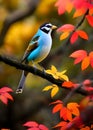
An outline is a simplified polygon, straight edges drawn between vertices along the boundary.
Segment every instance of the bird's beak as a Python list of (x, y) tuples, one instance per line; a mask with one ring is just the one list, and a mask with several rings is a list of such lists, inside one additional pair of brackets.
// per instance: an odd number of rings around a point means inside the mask
[(57, 29), (57, 26), (53, 25), (52, 24), (52, 29)]

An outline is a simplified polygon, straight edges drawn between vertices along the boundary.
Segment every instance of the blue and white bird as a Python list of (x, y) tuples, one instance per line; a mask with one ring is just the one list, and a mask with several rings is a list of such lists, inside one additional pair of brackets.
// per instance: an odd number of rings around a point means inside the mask
[[(27, 63), (31, 62), (35, 64), (39, 63), (40, 62), (46, 58), (49, 53), (51, 49), (52, 43), (52, 39), (51, 34), (52, 30), (56, 29), (58, 27), (54, 25), (53, 25), (50, 23), (46, 23), (42, 25), (41, 25), (37, 32), (32, 39), (29, 44), (27, 48), (23, 57), (22, 62), (26, 63), (24, 64), (29, 64)], [(22, 93), (24, 85), (25, 79), (28, 73), (29, 72), (23, 71), (22, 74), (18, 87), (16, 91), (16, 93)]]

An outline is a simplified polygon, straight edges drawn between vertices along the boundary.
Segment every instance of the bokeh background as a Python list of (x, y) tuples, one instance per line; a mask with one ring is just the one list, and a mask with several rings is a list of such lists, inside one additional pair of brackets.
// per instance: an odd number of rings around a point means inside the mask
[[(40, 25), (45, 22), (50, 22), (55, 25), (59, 27), (64, 24), (69, 23), (76, 25), (79, 22), (81, 18), (75, 19), (72, 18), (73, 12), (70, 14), (65, 13), (64, 15), (60, 16), (58, 14), (57, 9), (55, 6), (55, 2), (58, 0), (4, 0), (0, 0), (0, 54), (9, 56), (10, 57), (19, 61), (22, 57), (27, 46), (28, 46), (29, 42), (32, 37), (36, 32)], [(4, 105), (0, 100), (0, 128), (7, 128), (13, 130), (23, 130), (27, 129), (23, 127), (22, 124), (29, 120), (36, 121), (36, 122), (44, 124), (51, 130), (53, 129), (53, 126), (60, 122), (59, 115), (57, 114), (52, 114), (51, 109), (52, 111), (52, 106), (48, 104), (52, 101), (54, 101), (57, 99), (63, 99), (69, 91), (62, 89), (60, 89), (60, 91), (52, 100), (50, 96), (50, 91), (48, 92), (42, 92), (43, 88), (51, 83), (37, 76), (30, 73), (27, 78), (25, 83), (25, 87), (23, 93), (21, 94), (15, 94), (15, 91), (19, 82), (21, 74), (22, 71), (10, 66), (0, 62), (0, 87), (7, 86), (13, 89), (13, 93), (12, 94), (14, 98), (13, 102), (9, 101), (8, 106)], [(93, 36), (91, 35), (89, 41), (85, 41), (80, 39), (73, 45), (67, 44), (69, 45), (65, 45), (66, 41), (67, 40), (61, 41), (59, 40), (60, 34), (56, 31), (52, 33), (53, 43), (52, 49), (48, 57), (41, 63), (40, 63), (45, 69), (49, 69), (53, 64), (60, 71), (67, 69), (67, 74), (73, 82), (80, 82), (87, 78), (88, 78), (92, 79), (93, 75), (93, 70), (90, 68), (83, 72), (81, 72), (80, 67), (80, 65), (73, 66), (73, 60), (69, 58), (69, 56), (74, 50), (81, 49), (85, 49), (89, 51), (93, 51), (91, 49), (93, 45), (92, 40), (93, 42)], [(81, 28), (83, 28), (89, 34), (92, 34), (93, 30), (89, 27), (86, 21), (83, 24)], [(80, 101), (83, 95), (77, 94), (70, 99), (72, 101)]]

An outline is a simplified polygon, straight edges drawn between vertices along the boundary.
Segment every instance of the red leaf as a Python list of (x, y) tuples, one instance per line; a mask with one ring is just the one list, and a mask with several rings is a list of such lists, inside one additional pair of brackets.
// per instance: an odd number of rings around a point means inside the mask
[(78, 30), (76, 31), (80, 37), (86, 40), (88, 40), (88, 36), (87, 33), (81, 30)]
[(86, 17), (88, 21), (89, 25), (93, 27), (93, 16), (87, 15)]
[(57, 29), (59, 30), (56, 31), (61, 32), (70, 32), (74, 30), (75, 28), (76, 27), (70, 24), (66, 24), (64, 25)]
[(73, 44), (77, 41), (78, 37), (78, 33), (76, 32), (74, 32), (71, 37), (70, 40), (71, 44)]
[(65, 2), (63, 1), (62, 3), (62, 0), (58, 0), (55, 5), (56, 6), (58, 7), (58, 14), (60, 15), (64, 13), (65, 11)]
[(60, 112), (60, 118), (63, 118), (66, 122), (67, 118), (67, 108), (65, 107), (63, 107)]
[(5, 92), (13, 92), (13, 90), (12, 89), (7, 87), (4, 87), (0, 89), (0, 93)]
[(61, 110), (63, 106), (62, 102), (61, 104), (58, 104), (54, 106), (52, 112), (55, 113)]
[(61, 100), (57, 100), (54, 102), (50, 103), (50, 106), (52, 104), (56, 104), (61, 103), (62, 105), (62, 101)]
[(41, 130), (38, 128), (34, 127), (33, 128), (29, 128), (26, 130)]
[(69, 81), (65, 81), (62, 85), (63, 86), (69, 88), (73, 87), (74, 86), (73, 82)]
[(41, 124), (39, 126), (40, 130), (49, 130), (45, 125)]
[(74, 52), (70, 55), (70, 57), (75, 58), (74, 64), (76, 64), (80, 62), (87, 56), (87, 52), (83, 50), (79, 50)]
[(13, 101), (13, 98), (9, 93), (5, 92), (7, 93), (3, 93), (2, 95), (9, 99)]
[(23, 126), (30, 127), (38, 127), (38, 123), (37, 123), (33, 121), (29, 121), (24, 124), (23, 125)]
[(2, 95), (0, 95), (0, 99), (3, 103), (7, 105), (8, 101), (6, 97)]
[(90, 60), (90, 64), (93, 69), (93, 51), (89, 53)]
[(67, 122), (63, 121), (59, 123), (55, 126), (54, 127), (54, 128), (59, 127), (63, 127), (67, 125)]

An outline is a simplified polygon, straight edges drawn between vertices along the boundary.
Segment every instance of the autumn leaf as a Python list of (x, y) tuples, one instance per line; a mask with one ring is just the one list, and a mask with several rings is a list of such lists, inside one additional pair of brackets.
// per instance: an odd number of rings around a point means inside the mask
[(91, 128), (87, 126), (86, 127), (79, 129), (82, 130), (91, 130)]
[(62, 107), (61, 111), (60, 112), (60, 118), (63, 118), (65, 121), (68, 120), (67, 115), (67, 108), (66, 107)]
[(82, 60), (81, 69), (84, 70), (88, 67), (90, 63), (90, 59), (88, 55), (87, 57), (86, 57)]
[(57, 71), (56, 67), (52, 65), (50, 70), (46, 70), (46, 73), (51, 74), (55, 79), (59, 79), (68, 81), (69, 79), (67, 75), (65, 74), (67, 70), (64, 70), (60, 72)]
[(45, 88), (41, 91), (47, 91), (53, 88), (52, 84), (51, 86), (49, 86), (43, 87)]
[(38, 123), (37, 123), (34, 121), (29, 121), (25, 123), (24, 122), (23, 126), (30, 127), (38, 127)]
[(66, 1), (62, 0), (58, 0), (55, 5), (57, 8), (58, 6), (58, 14), (60, 15), (65, 13), (66, 10), (69, 14), (71, 12), (73, 7), (73, 2), (72, 4), (71, 0), (64, 0)]
[(46, 73), (50, 74), (56, 79), (58, 79), (57, 72), (57, 71), (56, 67), (52, 65), (51, 68), (51, 69), (46, 70)]
[(59, 123), (55, 126), (53, 127), (55, 128), (59, 127), (63, 127), (67, 125), (67, 122), (65, 121), (63, 121)]
[(3, 103), (7, 105), (8, 103), (8, 101), (6, 97), (2, 95), (0, 95), (0, 99)]
[(59, 103), (53, 107), (52, 113), (55, 113), (61, 110), (63, 106), (63, 104), (61, 103)]
[(50, 105), (55, 104), (62, 104), (64, 103), (60, 100), (57, 100), (51, 103), (50, 104)]
[(0, 90), (0, 99), (3, 103), (7, 105), (8, 101), (8, 99), (12, 100), (13, 102), (13, 97), (8, 93), (14, 91), (10, 88), (6, 87), (2, 87)]
[(76, 31), (72, 34), (72, 35), (70, 39), (71, 44), (73, 44), (77, 41), (78, 37), (78, 35)]
[(51, 89), (51, 96), (52, 98), (56, 95), (59, 90), (59, 87), (57, 85), (53, 84), (54, 85), (46, 86), (43, 90), (43, 91), (47, 91)]
[(23, 126), (28, 127), (29, 127), (28, 130), (49, 130), (46, 126), (42, 124), (38, 124), (37, 122), (33, 121), (29, 121), (25, 123), (24, 122)]
[(89, 54), (90, 60), (90, 64), (93, 69), (93, 52), (92, 50)]
[(76, 10), (73, 16), (73, 18), (75, 18), (83, 15), (86, 11), (87, 10), (83, 7), (81, 8)]
[(39, 130), (49, 130), (45, 125), (41, 124), (39, 124)]
[(74, 30), (75, 28), (75, 26), (71, 24), (66, 24), (57, 29), (58, 32), (70, 32)]
[(74, 64), (76, 64), (80, 62), (87, 56), (87, 52), (84, 50), (80, 50), (73, 52), (70, 56), (70, 57), (75, 58)]
[(87, 15), (86, 18), (89, 24), (89, 25), (93, 27), (93, 16), (89, 15)]
[(86, 40), (88, 40), (88, 36), (87, 33), (81, 30), (78, 30), (76, 31), (78, 35), (82, 38)]
[(70, 88), (74, 87), (74, 83), (70, 81), (66, 81), (62, 83), (62, 86), (65, 87)]
[(71, 33), (67, 32), (65, 32), (61, 34), (60, 39), (61, 40), (62, 40), (66, 39), (69, 35)]
[(51, 92), (51, 97), (53, 98), (58, 92), (59, 91), (59, 87), (58, 86), (54, 84), (52, 89)]
[(73, 115), (78, 116), (79, 116), (80, 113), (78, 107), (79, 109), (79, 105), (76, 103), (69, 103), (68, 102), (67, 107)]

